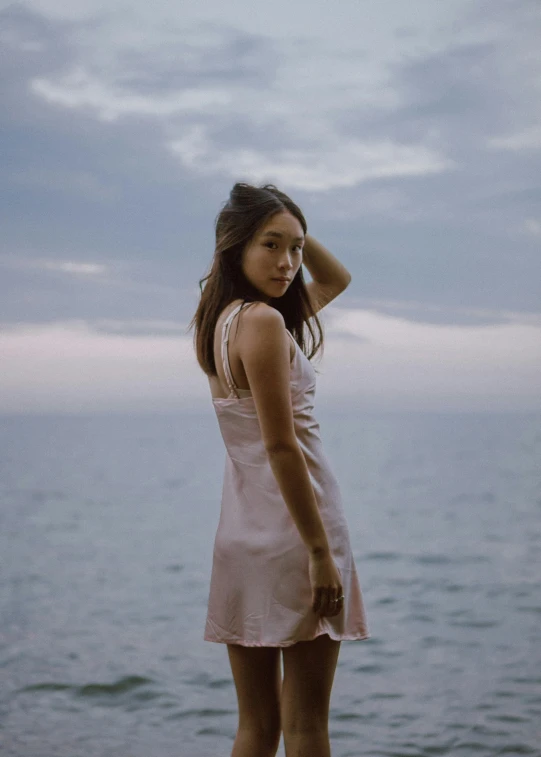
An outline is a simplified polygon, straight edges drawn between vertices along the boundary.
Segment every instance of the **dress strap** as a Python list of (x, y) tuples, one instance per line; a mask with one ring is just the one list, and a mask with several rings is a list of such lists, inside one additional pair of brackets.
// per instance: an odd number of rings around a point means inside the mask
[(238, 398), (239, 398), (238, 390), (234, 382), (230, 366), (228, 353), (229, 333), (233, 318), (240, 310), (244, 303), (240, 303), (237, 307), (235, 307), (227, 317), (223, 325), (222, 330), (221, 353), (224, 372), (230, 391)]

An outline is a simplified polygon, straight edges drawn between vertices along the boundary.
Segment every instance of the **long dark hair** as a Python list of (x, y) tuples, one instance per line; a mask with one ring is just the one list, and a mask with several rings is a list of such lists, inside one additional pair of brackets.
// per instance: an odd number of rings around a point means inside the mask
[[(229, 303), (240, 298), (244, 303), (260, 300), (262, 295), (247, 279), (242, 270), (242, 257), (244, 248), (263, 224), (278, 212), (288, 211), (297, 218), (306, 234), (307, 226), (304, 216), (298, 206), (285, 194), (271, 184), (258, 187), (238, 182), (233, 187), (228, 198), (215, 220), (216, 246), (209, 272), (199, 282), (201, 297), (195, 313), (189, 325), (188, 330), (195, 326), (194, 347), (199, 365), (207, 375), (217, 376), (214, 355), (214, 332), (220, 314)], [(323, 329), (312, 306), (300, 266), (284, 295), (278, 298), (271, 298), (268, 303), (282, 314), (286, 327), (310, 360), (323, 346)], [(310, 335), (309, 346), (305, 339), (305, 329)]]

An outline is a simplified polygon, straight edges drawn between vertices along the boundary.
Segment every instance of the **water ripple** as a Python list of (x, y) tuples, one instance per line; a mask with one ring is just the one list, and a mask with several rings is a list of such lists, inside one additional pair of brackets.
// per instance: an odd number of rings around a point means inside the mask
[[(33, 684), (17, 689), (14, 693), (54, 692), (63, 691), (69, 691), (73, 696), (85, 698), (105, 698), (123, 697), (127, 694), (131, 694), (141, 687), (153, 683), (152, 679), (140, 676), (133, 675), (121, 678), (112, 683), (89, 683), (80, 686), (56, 682), (46, 682)], [(137, 698), (144, 702), (162, 695), (159, 693), (146, 691), (137, 693)]]

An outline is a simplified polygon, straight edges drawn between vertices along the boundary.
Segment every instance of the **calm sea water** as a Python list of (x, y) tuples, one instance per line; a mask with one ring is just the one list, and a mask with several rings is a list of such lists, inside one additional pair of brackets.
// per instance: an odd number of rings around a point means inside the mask
[[(199, 415), (91, 417), (5, 417), (0, 419), (0, 750), (5, 757), (220, 757), (229, 755), (236, 725), (236, 703), (225, 647), (202, 641), (214, 533), (218, 518), (224, 451), (213, 410)], [(541, 415), (339, 415), (319, 414), (324, 445), (340, 481), (372, 637), (369, 641), (343, 643), (332, 700), (331, 731), (334, 757), (541, 755)]]

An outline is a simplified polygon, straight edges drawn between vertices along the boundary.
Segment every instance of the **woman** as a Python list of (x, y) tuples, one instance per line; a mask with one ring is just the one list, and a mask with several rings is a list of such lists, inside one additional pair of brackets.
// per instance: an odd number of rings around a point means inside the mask
[[(269, 757), (276, 754), (282, 731), (287, 756), (329, 757), (328, 716), (331, 690), (341, 639), (369, 639), (360, 587), (352, 555), (338, 485), (324, 453), (313, 408), (316, 375), (310, 360), (324, 343), (317, 312), (345, 289), (351, 278), (347, 270), (308, 233), (305, 218), (295, 203), (273, 185), (257, 187), (237, 182), (216, 220), (216, 247), (210, 273), (200, 281), (201, 299), (192, 322), (197, 358), (208, 377), (212, 399), (227, 450), (220, 518), (215, 540), (205, 640), (227, 644), (239, 707), (239, 725), (231, 757)], [(301, 266), (303, 261), (314, 281), (305, 284)], [(310, 347), (305, 343), (306, 330), (311, 335)]]

